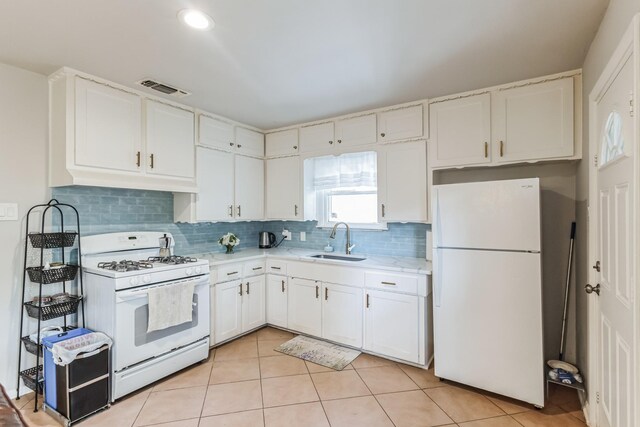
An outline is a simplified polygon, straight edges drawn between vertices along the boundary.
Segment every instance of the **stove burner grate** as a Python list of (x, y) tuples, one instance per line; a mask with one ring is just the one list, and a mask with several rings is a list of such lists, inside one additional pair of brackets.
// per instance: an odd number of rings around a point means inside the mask
[(151, 263), (155, 262), (159, 263), (172, 265), (189, 263), (196, 262), (197, 258), (180, 256), (172, 255), (174, 256), (164, 257), (157, 256), (148, 258), (147, 261)]
[(117, 261), (103, 262), (98, 263), (98, 268), (120, 272), (124, 272), (133, 271), (150, 268), (154, 267), (151, 262), (144, 260), (138, 261), (126, 260), (122, 260), (118, 262)]

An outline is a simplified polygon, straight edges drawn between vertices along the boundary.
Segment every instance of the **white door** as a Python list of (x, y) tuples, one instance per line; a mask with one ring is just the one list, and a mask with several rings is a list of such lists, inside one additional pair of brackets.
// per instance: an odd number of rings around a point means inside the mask
[(491, 101), (490, 94), (486, 93), (453, 100), (438, 102), (429, 105), (430, 118), (429, 122), (431, 146), (431, 161), (433, 167), (448, 166), (457, 166), (488, 163), (491, 161), (491, 151), (490, 147), (491, 135)]
[(229, 282), (221, 283), (214, 285), (214, 290), (215, 297), (214, 308), (215, 342), (218, 343), (234, 337), (242, 333), (242, 296), (244, 293), (244, 283), (239, 280)]
[(124, 171), (136, 171), (143, 170), (144, 156), (142, 149), (141, 100), (137, 95), (80, 78), (76, 78), (75, 92), (76, 112), (75, 118), (76, 128), (76, 152), (75, 160), (78, 165)]
[(300, 152), (304, 153), (324, 150), (324, 151), (328, 150), (334, 146), (334, 122), (329, 122), (316, 125), (306, 126), (301, 127), (299, 132)]
[(493, 158), (496, 163), (572, 156), (574, 144), (574, 114), (573, 77), (510, 89), (497, 91), (493, 94), (492, 129), (494, 153)]
[(371, 114), (363, 116), (347, 119), (339, 120), (335, 122), (335, 140), (337, 147), (348, 147), (375, 143), (377, 139), (376, 134), (376, 114)]
[(194, 114), (186, 110), (158, 102), (146, 100), (146, 123), (147, 173), (185, 178), (195, 178), (195, 172)]
[(300, 186), (300, 160), (298, 156), (272, 159), (266, 160), (266, 215), (267, 219), (289, 220), (301, 219)]
[(329, 340), (355, 347), (362, 347), (363, 336), (363, 306), (362, 289), (348, 286), (324, 283), (322, 287), (323, 300), (322, 307), (322, 337)]
[(260, 220), (264, 219), (264, 160), (237, 155), (235, 155), (235, 218), (238, 220)]
[[(598, 142), (598, 168), (594, 171), (597, 185), (597, 244), (596, 253), (600, 271), (595, 273), (600, 293), (595, 302), (596, 306), (598, 335), (599, 404), (597, 408), (597, 425), (603, 427), (626, 427), (637, 426), (636, 402), (637, 390), (637, 342), (635, 336), (637, 325), (635, 296), (637, 253), (637, 175), (634, 165), (637, 147), (637, 137), (634, 133), (634, 119), (630, 110), (630, 101), (634, 91), (633, 55), (631, 56), (608, 87), (604, 88), (595, 103), (591, 116), (595, 120), (597, 132), (594, 136)], [(596, 293), (592, 293), (591, 298), (596, 298)]]
[(378, 141), (383, 142), (420, 137), (423, 135), (423, 105), (417, 105), (409, 107), (395, 109), (378, 113), (378, 119), (377, 123), (378, 129)]
[(285, 328), (288, 328), (287, 313), (287, 294), (288, 288), (287, 277), (275, 275), (267, 275), (266, 292), (266, 309), (267, 323)]
[(234, 213), (234, 154), (214, 150), (207, 148), (198, 147), (197, 160), (197, 172), (198, 192), (196, 196), (196, 221), (209, 221), (232, 220)]
[(247, 279), (244, 279), (244, 293), (242, 305), (242, 330), (243, 332), (257, 328), (265, 324), (266, 323), (265, 306), (265, 275), (261, 275)]
[(235, 142), (238, 153), (252, 156), (263, 157), (265, 152), (264, 149), (264, 136), (263, 134), (246, 128), (236, 127), (235, 132)]
[(204, 115), (199, 115), (199, 136), (198, 143), (201, 145), (213, 148), (227, 150), (231, 150), (235, 147), (233, 125), (227, 122), (209, 117)]
[(322, 309), (320, 296), (321, 290), (321, 286), (320, 282), (305, 279), (293, 278), (289, 278), (288, 301), (288, 325), (289, 329), (314, 336), (321, 336), (322, 331), (321, 312)]
[(364, 349), (408, 361), (419, 363), (419, 302), (422, 297), (374, 290), (366, 290), (365, 301), (365, 322)]
[(379, 155), (379, 193), (381, 198), (380, 215), (381, 221), (427, 221), (427, 164), (426, 143), (422, 141), (392, 144), (387, 145)]
[(290, 155), (294, 155), (298, 153), (298, 129), (296, 128), (267, 134), (265, 137), (265, 155), (268, 157), (273, 157)]

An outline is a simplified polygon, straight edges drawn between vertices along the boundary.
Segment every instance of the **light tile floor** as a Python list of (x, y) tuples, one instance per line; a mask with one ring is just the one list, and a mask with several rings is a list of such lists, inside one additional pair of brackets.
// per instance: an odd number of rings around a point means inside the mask
[[(450, 426), (479, 427), (559, 427), (586, 426), (575, 391), (561, 387), (553, 388), (547, 404), (543, 410), (537, 410), (527, 404), (457, 384), (439, 381), (433, 374), (433, 370), (424, 370), (363, 354), (350, 365), (340, 372), (273, 351), (274, 347), (291, 338), (292, 334), (272, 328), (263, 329), (213, 350), (208, 360), (175, 374), (117, 402), (110, 409), (81, 422), (81, 426), (114, 427), (160, 426), (165, 427), (359, 427), (391, 426), (402, 427)], [(54, 420), (42, 411), (33, 413), (33, 395), (15, 401), (31, 426), (58, 426)]]

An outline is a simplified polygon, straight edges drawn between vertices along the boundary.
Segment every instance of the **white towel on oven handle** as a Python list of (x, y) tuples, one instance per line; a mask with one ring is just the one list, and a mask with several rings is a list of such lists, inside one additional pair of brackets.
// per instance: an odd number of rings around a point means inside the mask
[(173, 326), (192, 321), (194, 285), (193, 281), (179, 283), (155, 287), (148, 290), (148, 325), (147, 332), (165, 329)]

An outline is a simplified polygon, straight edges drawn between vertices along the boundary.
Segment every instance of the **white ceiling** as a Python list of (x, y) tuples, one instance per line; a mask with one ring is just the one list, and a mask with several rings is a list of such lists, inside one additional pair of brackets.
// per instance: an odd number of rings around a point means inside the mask
[[(129, 86), (148, 76), (194, 93), (180, 102), (266, 129), (404, 102), (469, 90), (581, 67), (584, 58), (608, 4), (608, 0), (56, 0), (4, 0), (0, 2), (0, 61), (48, 75), (64, 65)], [(192, 31), (179, 23), (175, 13), (186, 7), (200, 8), (217, 21), (213, 32)]]

